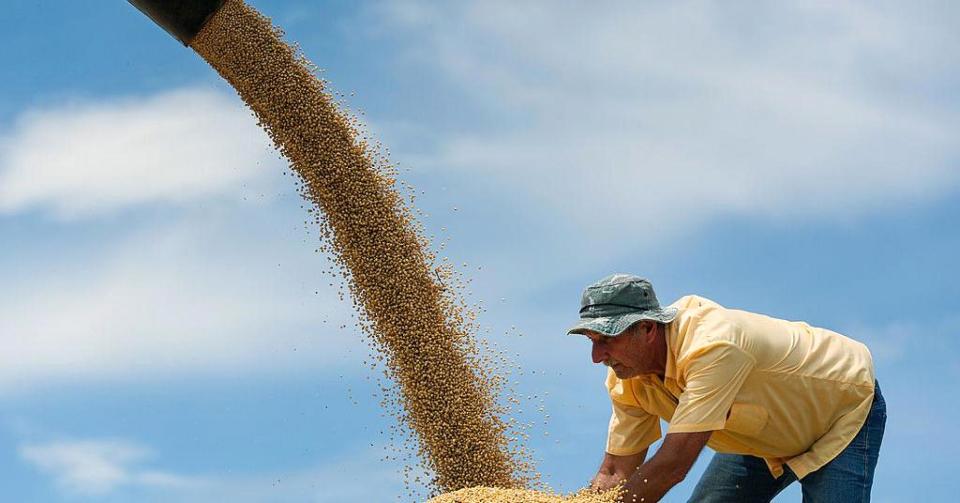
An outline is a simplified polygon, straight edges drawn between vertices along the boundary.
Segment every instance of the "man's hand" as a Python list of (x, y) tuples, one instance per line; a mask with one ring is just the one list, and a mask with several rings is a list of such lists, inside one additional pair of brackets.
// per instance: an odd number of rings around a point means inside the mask
[(627, 479), (646, 459), (647, 449), (645, 449), (641, 452), (633, 455), (623, 456), (615, 456), (606, 452), (599, 471), (591, 483), (591, 489), (600, 492), (611, 489), (621, 482)]
[(631, 474), (624, 485), (624, 492), (621, 500), (625, 503), (652, 503), (660, 500), (667, 492), (672, 487), (683, 480), (708, 440), (712, 432), (697, 432), (695, 433), (675, 433), (666, 435), (663, 443), (655, 455)]

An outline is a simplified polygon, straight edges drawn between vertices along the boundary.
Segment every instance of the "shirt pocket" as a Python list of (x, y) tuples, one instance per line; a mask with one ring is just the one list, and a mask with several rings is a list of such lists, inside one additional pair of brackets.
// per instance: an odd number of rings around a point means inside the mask
[(734, 403), (730, 410), (725, 424), (724, 429), (737, 434), (752, 436), (761, 432), (768, 422), (769, 414), (766, 408), (760, 405), (747, 403)]

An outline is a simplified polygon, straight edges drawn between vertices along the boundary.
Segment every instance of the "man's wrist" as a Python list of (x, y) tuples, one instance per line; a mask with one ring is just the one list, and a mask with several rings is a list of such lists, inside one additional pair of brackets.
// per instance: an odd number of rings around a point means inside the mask
[(591, 489), (597, 492), (604, 492), (623, 482), (624, 478), (617, 474), (598, 473), (590, 485)]

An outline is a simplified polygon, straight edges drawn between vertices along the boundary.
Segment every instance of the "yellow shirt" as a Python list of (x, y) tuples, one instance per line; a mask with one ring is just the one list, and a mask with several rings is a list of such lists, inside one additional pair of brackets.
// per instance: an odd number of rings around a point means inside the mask
[(800, 322), (793, 322), (724, 307), (700, 296), (685, 296), (672, 305), (680, 310), (675, 320), (666, 326), (667, 356), (664, 380), (653, 374), (622, 380), (609, 370), (606, 382), (613, 406), (606, 449), (612, 455), (631, 455), (642, 451), (661, 436), (659, 417), (670, 423), (667, 433), (714, 431), (707, 445), (718, 452), (746, 454), (764, 458), (774, 477), (782, 475), (784, 462), (801, 479), (836, 457), (857, 434), (869, 413), (874, 393), (875, 378), (871, 355), (866, 346), (843, 335)]

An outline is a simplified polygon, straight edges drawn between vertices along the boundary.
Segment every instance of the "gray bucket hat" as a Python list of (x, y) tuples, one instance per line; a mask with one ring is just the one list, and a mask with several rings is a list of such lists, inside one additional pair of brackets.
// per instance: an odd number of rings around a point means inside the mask
[(612, 274), (590, 285), (583, 291), (580, 312), (580, 321), (566, 332), (570, 334), (583, 334), (588, 331), (598, 332), (609, 336), (616, 336), (640, 320), (651, 320), (663, 323), (668, 323), (674, 320), (679, 311), (674, 307), (661, 308), (650, 281), (637, 276), (626, 274)]

